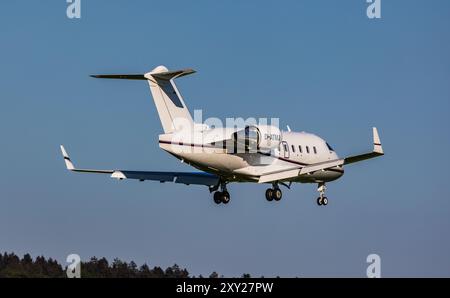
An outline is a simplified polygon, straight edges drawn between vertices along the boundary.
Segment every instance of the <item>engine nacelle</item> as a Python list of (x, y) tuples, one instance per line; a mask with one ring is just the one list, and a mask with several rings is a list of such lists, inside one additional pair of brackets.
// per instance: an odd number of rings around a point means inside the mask
[(260, 138), (259, 143), (258, 145), (261, 150), (265, 151), (269, 151), (273, 149), (278, 148), (280, 144), (282, 138), (280, 129), (278, 127), (270, 125), (258, 125), (257, 128), (259, 132)]
[(259, 125), (255, 126), (248, 126), (241, 130), (234, 133), (233, 138), (237, 146), (237, 152), (241, 153), (246, 152), (255, 153), (259, 151), (263, 151), (267, 152), (278, 147), (281, 141), (281, 132), (278, 127), (266, 125)]

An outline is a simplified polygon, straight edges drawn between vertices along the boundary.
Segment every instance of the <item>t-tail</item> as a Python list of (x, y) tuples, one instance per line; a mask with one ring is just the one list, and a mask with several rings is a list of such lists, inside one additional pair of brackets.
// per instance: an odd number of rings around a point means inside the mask
[(110, 79), (143, 80), (147, 80), (149, 84), (151, 93), (153, 98), (160, 118), (164, 133), (172, 133), (179, 128), (178, 125), (193, 125), (193, 120), (189, 111), (185, 104), (183, 99), (175, 84), (174, 80), (179, 77), (195, 73), (195, 71), (191, 69), (178, 70), (174, 71), (170, 71), (164, 66), (159, 66), (145, 74), (126, 74), (104, 75), (92, 75), (91, 77), (97, 78)]

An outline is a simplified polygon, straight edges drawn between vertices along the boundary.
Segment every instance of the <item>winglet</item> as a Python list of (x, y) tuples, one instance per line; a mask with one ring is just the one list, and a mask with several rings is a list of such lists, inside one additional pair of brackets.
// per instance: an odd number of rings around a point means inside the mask
[(75, 168), (72, 162), (63, 145), (60, 145), (60, 147), (66, 166), (66, 168), (71, 171), (75, 169)]
[(344, 158), (344, 165), (353, 163), (373, 158), (381, 156), (385, 155), (384, 154), (379, 135), (376, 127), (373, 127), (373, 151), (371, 152), (358, 155), (351, 156)]
[(379, 136), (378, 132), (376, 127), (373, 127), (373, 143), (374, 147), (373, 152), (381, 154), (384, 154), (383, 150)]

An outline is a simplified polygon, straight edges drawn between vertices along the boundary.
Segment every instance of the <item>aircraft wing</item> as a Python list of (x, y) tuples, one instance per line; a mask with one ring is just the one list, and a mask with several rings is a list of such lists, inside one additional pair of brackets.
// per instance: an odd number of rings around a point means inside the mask
[(335, 160), (318, 163), (313, 164), (296, 169), (292, 169), (285, 171), (281, 171), (279, 172), (262, 175), (257, 183), (264, 183), (277, 181), (281, 181), (312, 173), (314, 172), (328, 169), (344, 165), (344, 159), (337, 159)]
[(373, 127), (373, 150), (372, 152), (358, 155), (347, 157), (344, 160), (344, 164), (349, 164), (357, 162), (376, 157), (384, 155), (384, 151), (383, 150), (378, 132), (376, 127)]
[(317, 163), (295, 169), (291, 169), (284, 171), (262, 175), (259, 179), (258, 183), (265, 183), (270, 182), (281, 181), (316, 172), (317, 171), (325, 170), (336, 167), (340, 167), (344, 165), (353, 163), (373, 158), (384, 155), (381, 143), (377, 129), (373, 126), (373, 151), (371, 152), (339, 159)]
[(192, 184), (196, 185), (215, 186), (219, 183), (219, 177), (215, 175), (204, 172), (171, 172), (149, 171), (140, 171), (118, 170), (107, 170), (85, 169), (79, 169), (74, 166), (64, 147), (61, 145), (61, 149), (67, 169), (74, 172), (89, 173), (109, 174), (111, 178), (114, 178), (119, 180), (128, 179), (136, 179), (141, 181), (150, 180), (164, 182), (171, 182), (184, 184), (188, 185)]

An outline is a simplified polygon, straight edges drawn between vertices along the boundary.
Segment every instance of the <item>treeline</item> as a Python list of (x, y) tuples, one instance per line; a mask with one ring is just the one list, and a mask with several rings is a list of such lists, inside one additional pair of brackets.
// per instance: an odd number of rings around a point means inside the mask
[[(196, 276), (190, 276), (188, 271), (184, 268), (180, 268), (177, 264), (167, 268), (165, 270), (157, 266), (150, 268), (146, 263), (139, 267), (136, 263), (132, 261), (128, 263), (116, 258), (111, 264), (105, 257), (99, 259), (93, 257), (87, 262), (81, 262), (81, 277), (84, 278), (187, 278)], [(14, 253), (5, 253), (0, 255), (0, 278), (66, 278), (66, 265), (64, 267), (55, 260), (51, 258), (47, 259), (43, 256), (39, 256), (34, 259), (29, 254), (25, 254), (21, 259)], [(214, 278), (220, 277), (218, 273), (214, 272), (208, 277)], [(249, 273), (241, 276), (244, 277), (250, 277)]]

